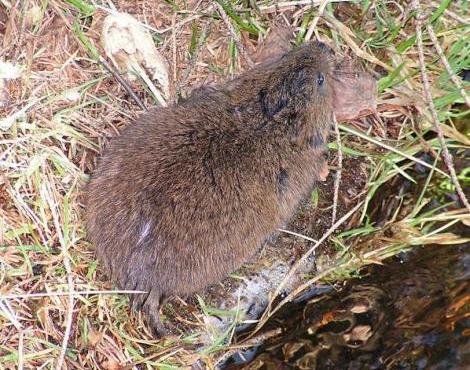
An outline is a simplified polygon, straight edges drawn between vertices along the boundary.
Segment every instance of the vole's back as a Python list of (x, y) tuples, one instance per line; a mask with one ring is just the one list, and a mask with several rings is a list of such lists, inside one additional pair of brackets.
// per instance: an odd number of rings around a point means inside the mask
[(332, 115), (328, 54), (322, 47), (310, 45), (289, 54), (278, 62), (259, 67), (220, 87), (201, 92), (180, 105), (156, 110), (143, 116), (110, 143), (90, 181), (87, 200), (87, 225), (89, 238), (96, 244), (98, 257), (103, 261), (112, 278), (123, 288), (147, 291), (149, 295), (140, 295), (133, 299), (137, 306), (143, 306), (158, 327), (158, 306), (167, 295), (191, 293), (219, 280), (245, 262), (274, 231), (288, 221), (300, 201), (312, 187), (324, 165), (322, 153)]

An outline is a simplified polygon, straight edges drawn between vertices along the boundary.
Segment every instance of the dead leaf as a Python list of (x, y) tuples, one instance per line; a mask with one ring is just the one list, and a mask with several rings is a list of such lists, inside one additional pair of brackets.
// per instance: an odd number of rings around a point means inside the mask
[(267, 36), (258, 47), (254, 54), (253, 54), (252, 58), (255, 63), (259, 63), (268, 61), (272, 60), (290, 50), (290, 41), (292, 37), (294, 29), (288, 26), (274, 25)]
[(335, 314), (332, 312), (328, 312), (324, 314), (321, 321), (320, 326), (324, 326), (326, 325), (335, 319)]
[(357, 304), (351, 308), (350, 311), (353, 313), (358, 314), (367, 312), (369, 310), (369, 306), (364, 304)]
[(360, 342), (364, 343), (373, 335), (372, 328), (368, 325), (358, 325), (352, 329), (351, 333), (346, 334), (343, 336), (346, 342), (354, 342), (352, 343)]
[(138, 74), (145, 82), (154, 95), (156, 96), (160, 104), (165, 105), (169, 97), (170, 93), (168, 69), (168, 65), (164, 57), (160, 54), (156, 48), (150, 33), (144, 26), (131, 16), (125, 13), (113, 13), (105, 18), (102, 28), (101, 38), (104, 49), (107, 55), (119, 70), (128, 72), (129, 78), (135, 79), (134, 73)]
[(125, 369), (125, 366), (122, 365), (117, 361), (113, 359), (110, 359), (102, 363), (102, 365), (103, 369), (110, 370), (120, 370)]
[[(8, 86), (8, 81), (21, 78), (22, 67), (16, 64), (9, 62), (0, 61), (0, 109), (4, 108), (8, 105), (10, 96)], [(11, 125), (8, 124), (9, 120), (6, 118), (2, 118), (0, 121), (0, 129), (5, 130), (9, 129)]]
[(18, 33), (17, 17), (19, 16), (19, 12), (16, 7), (12, 7), (9, 11), (6, 19), (4, 24), (3, 41), (3, 48), (7, 49), (6, 48), (13, 43), (15, 37)]
[(31, 6), (26, 12), (24, 20), (24, 26), (26, 29), (30, 29), (36, 24), (41, 21), (42, 15), (42, 10), (40, 6), (36, 4), (32, 4)]
[(361, 70), (360, 66), (355, 62), (351, 60), (347, 60), (337, 63), (334, 72), (334, 109), (337, 121), (345, 121), (352, 120), (357, 118), (365, 113), (375, 112), (377, 107), (377, 95), (376, 82), (370, 74)]
[(6, 26), (6, 24), (8, 21), (8, 16), (7, 11), (5, 7), (0, 7), (0, 34), (4, 34)]
[(98, 343), (102, 340), (103, 336), (103, 333), (97, 331), (92, 328), (91, 327), (89, 333), (88, 338), (89, 344), (92, 348), (96, 347)]
[(301, 342), (287, 342), (289, 343), (285, 343), (282, 347), (282, 350), (284, 357), (285, 360), (288, 361), (295, 356), (298, 351), (304, 347), (305, 343)]

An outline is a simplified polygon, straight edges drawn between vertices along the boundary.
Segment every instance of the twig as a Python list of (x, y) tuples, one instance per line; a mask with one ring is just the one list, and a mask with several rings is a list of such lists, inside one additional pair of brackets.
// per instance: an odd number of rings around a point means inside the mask
[(421, 164), (421, 165), (430, 169), (433, 169), (449, 179), (451, 177), (445, 172), (436, 167), (434, 167), (428, 163), (422, 160), (397, 149), (394, 147), (384, 143), (377, 139), (371, 136), (369, 136), (346, 125), (338, 124), (339, 128), (344, 131), (354, 135), (370, 142), (376, 145), (386, 149), (412, 161)]
[(3, 6), (9, 10), (13, 7), (12, 6), (11, 3), (7, 0), (0, 0), (0, 4), (1, 2)]
[[(249, 337), (250, 338), (257, 332), (258, 332), (267, 320), (284, 305), (292, 299), (293, 299), (293, 293), (297, 294), (307, 287), (309, 286), (305, 284), (302, 285), (303, 289), (298, 288), (292, 293), (291, 293), (285, 298), (273, 309), (271, 309), (273, 301), (276, 298), (287, 283), (299, 268), (309, 257), (326, 239), (358, 210), (362, 206), (363, 202), (361, 201), (326, 231), (318, 241), (295, 263), (273, 293), (269, 303), (268, 303), (267, 307), (254, 330), (252, 332)], [(318, 276), (323, 276), (323, 272)]]
[[(445, 9), (444, 12), (445, 15), (455, 20), (460, 23), (468, 26), (469, 24), (470, 26), (470, 21), (467, 17), (467, 19), (461, 17), (455, 13), (449, 10), (450, 9)], [(431, 6), (436, 9), (440, 7), (441, 4), (432, 1)]]
[(11, 307), (8, 301), (3, 302), (3, 298), (0, 298), (0, 311), (2, 312), (2, 316), (9, 320), (12, 325), (19, 331), (23, 330), (22, 326), (20, 322), (17, 317), (16, 313), (14, 311)]
[[(283, 306), (289, 302), (293, 300), (294, 297), (296, 297), (305, 290), (312, 286), (312, 284), (318, 282), (327, 277), (333, 273), (338, 270), (338, 264), (336, 264), (324, 270), (318, 274), (302, 284), (296, 288), (285, 298), (281, 301), (271, 313), (271, 316), (276, 312)], [(353, 261), (349, 261), (348, 263), (342, 265), (342, 268), (346, 268)]]
[(433, 124), (438, 136), (438, 139), (442, 148), (442, 153), (444, 161), (449, 171), (451, 179), (456, 189), (456, 191), (460, 199), (470, 213), (470, 205), (464, 193), (457, 177), (453, 163), (453, 158), (449, 151), (445, 141), (445, 138), (441, 128), (438, 116), (430, 90), (430, 85), (426, 71), (422, 37), (422, 23), (425, 18), (422, 12), (419, 0), (412, 0), (412, 8), (416, 10), (415, 24), (420, 70), (423, 83), (423, 93), (432, 117)]
[(325, 9), (330, 0), (322, 0), (319, 6), (319, 7), (318, 13), (312, 21), (306, 34), (305, 38), (306, 42), (310, 40), (316, 28), (317, 24)]
[(429, 23), (426, 28), (430, 37), (439, 56), (441, 61), (445, 67), (451, 79), (458, 89), (468, 107), (470, 108), (470, 99), (466, 93), (464, 88), (461, 83), (459, 79), (454, 72), (451, 67), (440, 45), (432, 27)]
[[(204, 13), (196, 14), (192, 15), (177, 23), (173, 25), (167, 27), (163, 29), (158, 29), (147, 24), (149, 23), (137, 21), (140, 25), (149, 30), (158, 34), (163, 34), (169, 31), (172, 31), (174, 27), (179, 28), (195, 20), (203, 17), (210, 16), (213, 10), (213, 6), (209, 5), (204, 9)], [(114, 10), (101, 5), (95, 5), (97, 9), (100, 9), (110, 14), (118, 15), (121, 13)]]
[(210, 23), (203, 23), (203, 29), (198, 39), (196, 47), (190, 59), (188, 67), (185, 70), (183, 75), (180, 79), (177, 86), (176, 91), (176, 96), (178, 96), (181, 90), (187, 83), (187, 81), (191, 74), (198, 60), (200, 52), (201, 52), (204, 45), (204, 41), (205, 41), (210, 27)]
[(333, 15), (328, 13), (324, 13), (323, 18), (327, 23), (329, 27), (334, 29), (338, 32), (345, 43), (349, 46), (356, 56), (360, 58), (382, 67), (387, 71), (391, 72), (395, 69), (386, 63), (381, 60), (374, 55), (369, 53), (361, 46), (356, 43), (356, 35), (352, 32), (350, 28), (343, 23), (336, 19)]
[[(115, 67), (111, 65), (101, 56), (99, 56), (98, 60), (104, 67), (108, 72), (112, 74), (114, 78), (118, 81), (132, 98), (139, 106), (142, 110), (146, 111), (148, 110), (126, 81), (122, 77), (119, 72)], [(60, 10), (58, 5), (53, 2), (51, 3), (54, 8), (56, 13), (62, 18), (64, 22), (67, 26), (69, 30), (73, 30), (72, 26), (68, 20)], [(75, 32), (72, 32), (79, 45), (82, 44), (81, 40), (75, 35)], [(116, 12), (110, 11), (110, 13), (116, 14)]]
[(316, 243), (318, 241), (314, 239), (299, 233), (294, 232), (284, 229), (278, 229), (279, 231), (292, 235), (299, 237), (312, 242)]
[[(177, 80), (177, 50), (176, 39), (177, 27), (175, 27), (177, 14), (175, 13), (174, 12), (172, 19), (172, 23), (173, 27), (171, 35), (172, 49), (172, 67), (173, 77), (172, 86), (176, 86)], [(173, 95), (172, 99), (175, 103), (177, 99), (176, 90), (173, 90)]]
[(126, 294), (145, 294), (149, 293), (145, 291), (123, 290), (96, 291), (91, 290), (89, 291), (78, 291), (74, 290), (73, 292), (60, 292), (38, 293), (20, 294), (16, 294), (4, 295), (0, 296), (0, 304), (2, 300), (27, 299), (39, 299), (45, 297), (51, 297), (68, 296), (70, 295), (75, 296), (98, 295)]
[(17, 62), (20, 54), (19, 53), (23, 50), (22, 45), (25, 32), (25, 25), (26, 11), (29, 5), (27, 1), (24, 1), (19, 12), (19, 26), (16, 33), (16, 39), (14, 43), (13, 41), (13, 45), (19, 46), (13, 48), (13, 52), (11, 58), (11, 60)]
[[(68, 288), (70, 293), (73, 293), (74, 289), (74, 285), (72, 273), (72, 268), (70, 264), (70, 259), (69, 254), (68, 247), (61, 229), (61, 225), (59, 222), (59, 217), (53, 204), (51, 201), (49, 205), (51, 210), (55, 228), (61, 244), (62, 250), (63, 259), (65, 270), (67, 274), (67, 282)], [(62, 344), (60, 349), (60, 353), (56, 368), (58, 370), (62, 370), (65, 359), (65, 354), (67, 350), (67, 346), (69, 341), (70, 333), (72, 329), (74, 299), (73, 294), (68, 295), (68, 305), (67, 314), (65, 320), (65, 327), (64, 336), (62, 340)]]
[(246, 61), (249, 67), (252, 68), (254, 65), (254, 63), (246, 51), (240, 39), (240, 38), (232, 24), (228, 16), (220, 3), (216, 0), (214, 0), (214, 4), (217, 10), (221, 16), (234, 41), (239, 52), (243, 57)]
[(336, 140), (338, 147), (338, 168), (336, 172), (334, 187), (333, 205), (332, 216), (332, 225), (335, 223), (337, 215), (337, 210), (339, 194), (340, 182), (341, 182), (342, 168), (343, 157), (342, 148), (341, 138), (338, 123), (335, 116), (334, 119), (334, 127), (336, 136)]
[(137, 366), (156, 359), (156, 361), (161, 362), (165, 361), (167, 358), (172, 357), (183, 349), (180, 345), (176, 347), (171, 347), (165, 348), (160, 351), (156, 353), (153, 353), (148, 356), (143, 358), (139, 358), (139, 360), (135, 361), (123, 367), (120, 367), (119, 370), (131, 370), (137, 368), (141, 368)]
[(23, 357), (24, 353), (24, 330), (20, 330), (19, 333), (18, 352), (18, 370), (23, 370), (24, 366), (24, 361)]
[[(307, 5), (315, 5), (322, 4), (320, 3), (324, 0), (299, 0), (295, 1), (291, 1), (277, 2), (273, 5), (260, 6), (259, 8), (261, 13), (270, 13), (279, 11), (284, 8), (290, 8), (298, 6)], [(351, 0), (329, 0), (332, 2), (349, 2), (353, 0)]]
[(248, 339), (237, 345), (233, 346), (226, 352), (215, 361), (215, 365), (225, 361), (231, 356), (240, 350), (248, 348), (257, 346), (263, 343), (267, 340), (273, 337), (280, 335), (282, 332), (282, 328), (276, 328), (278, 329), (271, 330), (265, 333), (263, 333), (255, 337)]
[(99, 58), (99, 62), (104, 66), (106, 70), (112, 74), (113, 76), (121, 85), (143, 111), (149, 111), (140, 99), (135, 93), (129, 85), (122, 77), (115, 67), (111, 65), (101, 56)]

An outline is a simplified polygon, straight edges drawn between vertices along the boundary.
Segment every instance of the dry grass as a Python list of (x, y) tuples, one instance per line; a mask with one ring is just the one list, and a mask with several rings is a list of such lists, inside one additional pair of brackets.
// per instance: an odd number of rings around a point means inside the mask
[[(152, 338), (140, 316), (129, 311), (125, 293), (114, 291), (94, 259), (92, 246), (87, 243), (82, 221), (81, 189), (94, 165), (96, 156), (105, 143), (141, 112), (126, 92), (96, 60), (90, 44), (103, 56), (99, 40), (100, 24), (111, 2), (118, 10), (130, 13), (152, 29), (159, 48), (172, 67), (172, 83), (184, 92), (199, 84), (216, 81), (246, 68), (256, 47), (276, 22), (294, 26), (296, 42), (317, 34), (344, 54), (356, 55), (379, 80), (379, 108), (377, 114), (340, 125), (343, 156), (360, 159), (369, 176), (362, 193), (350, 199), (339, 196), (338, 219), (359, 202), (363, 204), (347, 223), (344, 232), (329, 238), (338, 251), (305, 286), (320, 280), (336, 282), (355, 274), (364, 265), (381, 261), (416, 245), (460, 243), (468, 241), (447, 231), (456, 223), (470, 224), (469, 215), (452, 195), (455, 189), (439, 156), (443, 144), (437, 141), (428, 107), (423, 97), (413, 14), (399, 2), (373, 1), (371, 5), (318, 1), (289, 1), (274, 3), (270, 1), (224, 3), (225, 17), (219, 17), (220, 5), (205, 1), (122, 0), (97, 2), (78, 0), (21, 1), (1, 0), (0, 5), (1, 61), (21, 66), (21, 78), (6, 80), (0, 98), (0, 368), (121, 369), (181, 368), (202, 360), (211, 369), (232, 345), (217, 337), (209, 350), (199, 348), (197, 334), (157, 340)], [(444, 2), (422, 1), (421, 6), (427, 16), (423, 29), (423, 49), (430, 89), (445, 143), (456, 158), (456, 175), (463, 188), (469, 184), (468, 171), (460, 158), (470, 146), (467, 102), (468, 83), (454, 84), (461, 71), (470, 67), (469, 31), (464, 2)], [(377, 202), (377, 194), (398, 178), (404, 179), (415, 188), (395, 187), (383, 202)], [(147, 107), (156, 104), (142, 85), (137, 82), (130, 85)], [(440, 210), (430, 199), (451, 194), (448, 206)], [(415, 174), (429, 166), (423, 181)], [(342, 184), (348, 181), (348, 168), (343, 168)], [(436, 37), (430, 39), (425, 27), (433, 29)], [(378, 212), (383, 217), (379, 223), (371, 221)], [(197, 323), (198, 312), (193, 312), (192, 324)], [(324, 8), (322, 17), (318, 17), (318, 6)], [(337, 156), (333, 156), (330, 164), (335, 168)], [(446, 56), (447, 65), (440, 63), (442, 55)], [(259, 343), (253, 338), (246, 345)]]

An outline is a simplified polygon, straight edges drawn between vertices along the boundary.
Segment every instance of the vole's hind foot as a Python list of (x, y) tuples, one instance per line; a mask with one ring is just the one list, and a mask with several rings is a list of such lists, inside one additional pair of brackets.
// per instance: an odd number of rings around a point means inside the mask
[(162, 295), (155, 291), (151, 290), (148, 294), (140, 303), (140, 309), (146, 314), (147, 322), (155, 336), (160, 337), (166, 336), (169, 332), (165, 327), (161, 321), (160, 316), (160, 309), (166, 300), (166, 297)]
[(160, 338), (165, 336), (169, 334), (169, 330), (165, 327), (161, 321), (159, 312), (158, 310), (155, 312), (147, 312), (147, 321), (150, 328), (152, 332), (155, 336)]

